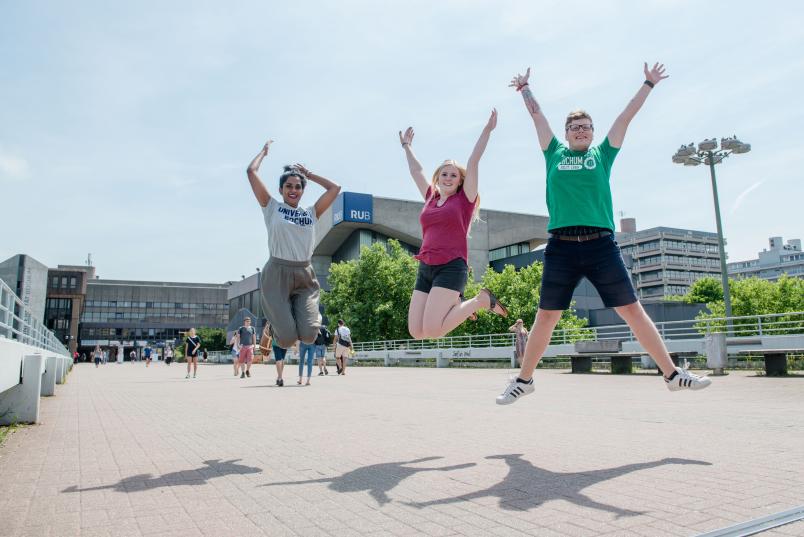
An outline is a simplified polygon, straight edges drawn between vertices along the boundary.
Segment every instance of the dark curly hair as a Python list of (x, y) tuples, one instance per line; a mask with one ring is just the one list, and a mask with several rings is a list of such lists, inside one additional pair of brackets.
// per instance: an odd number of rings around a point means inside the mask
[(307, 177), (304, 175), (297, 169), (290, 165), (286, 165), (282, 174), (279, 179), (279, 185), (280, 191), (284, 185), (288, 178), (294, 176), (299, 178), (301, 182), (302, 188), (306, 189)]

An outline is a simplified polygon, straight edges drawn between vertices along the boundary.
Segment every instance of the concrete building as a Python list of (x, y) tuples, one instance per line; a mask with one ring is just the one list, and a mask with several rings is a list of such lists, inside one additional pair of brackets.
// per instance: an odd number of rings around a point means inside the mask
[[(30, 256), (23, 254), (18, 254), (0, 263), (0, 277), (15, 293), (21, 300), (30, 313), (31, 317), (41, 323), (44, 323), (46, 304), (46, 292), (48, 273), (48, 267)], [(21, 312), (15, 312), (18, 316)]]
[(783, 274), (793, 277), (804, 277), (804, 254), (802, 250), (801, 239), (792, 239), (784, 243), (782, 237), (770, 237), (769, 242), (769, 249), (764, 249), (758, 253), (758, 258), (752, 260), (728, 263), (727, 268), (729, 276), (736, 279), (755, 277), (772, 281), (776, 281)]
[(47, 299), (45, 315), (45, 325), (67, 346), (71, 353), (76, 352), (78, 348), (79, 326), (84, 307), (87, 290), (87, 284), (95, 278), (95, 268), (91, 266), (60, 265), (55, 269), (49, 269), (47, 275)]
[(85, 308), (82, 313), (79, 337), (80, 352), (88, 352), (96, 345), (109, 346), (127, 355), (133, 349), (138, 352), (147, 345), (180, 344), (184, 333), (191, 327), (225, 328), (228, 321), (227, 284), (137, 281), (94, 279), (87, 283)]
[(633, 260), (631, 270), (634, 283), (639, 299), (644, 302), (657, 302), (671, 296), (680, 296), (686, 294), (693, 283), (703, 277), (721, 278), (719, 255), (718, 237), (716, 233), (667, 227), (658, 227), (637, 231), (635, 218), (621, 219), (621, 230), (616, 236), (624, 257), (629, 257)]

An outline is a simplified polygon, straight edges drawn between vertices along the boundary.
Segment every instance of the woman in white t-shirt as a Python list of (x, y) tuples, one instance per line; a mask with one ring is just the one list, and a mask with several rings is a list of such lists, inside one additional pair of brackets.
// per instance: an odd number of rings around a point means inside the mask
[[(320, 318), (318, 310), (319, 294), (319, 285), (311, 263), (315, 234), (315, 222), (334, 202), (340, 191), (339, 185), (310, 171), (302, 165), (286, 166), (279, 180), (279, 187), (282, 201), (273, 198), (257, 174), (261, 162), (267, 154), (273, 141), (269, 140), (248, 167), (247, 174), (254, 194), (262, 209), (267, 231), (270, 256), (262, 273), (261, 289), (263, 311), (270, 324), (278, 370), (277, 384), (281, 386), (281, 371), (278, 364), (284, 359), (285, 351), (298, 340), (310, 344), (315, 341), (320, 325)], [(308, 179), (326, 189), (313, 206), (305, 208), (299, 207)]]

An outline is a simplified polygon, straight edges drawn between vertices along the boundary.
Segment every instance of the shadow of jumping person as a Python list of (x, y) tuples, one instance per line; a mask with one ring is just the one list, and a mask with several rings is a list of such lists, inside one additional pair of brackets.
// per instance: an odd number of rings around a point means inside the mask
[(695, 465), (712, 465), (708, 462), (674, 458), (666, 458), (658, 461), (630, 464), (614, 468), (568, 473), (554, 472), (537, 467), (522, 458), (522, 454), (486, 456), (486, 459), (503, 459), (509, 467), (509, 472), (502, 481), (488, 488), (467, 494), (423, 502), (405, 503), (418, 508), (463, 502), (485, 497), (497, 497), (501, 508), (514, 511), (524, 511), (537, 507), (550, 500), (564, 500), (580, 506), (613, 513), (619, 518), (625, 516), (637, 516), (645, 513), (599, 503), (580, 492), (585, 488), (629, 473), (670, 464)]
[(314, 483), (330, 483), (329, 488), (337, 492), (354, 492), (366, 490), (373, 499), (380, 505), (388, 504), (391, 500), (386, 494), (398, 485), (405, 479), (419, 472), (432, 471), (449, 471), (473, 467), (477, 463), (470, 463), (441, 467), (410, 467), (406, 465), (421, 463), (439, 459), (444, 457), (426, 457), (413, 460), (378, 464), (361, 467), (334, 478), (324, 478), (299, 481), (269, 483), (260, 486), (296, 485)]
[(250, 474), (261, 473), (262, 469), (236, 463), (242, 459), (234, 459), (223, 461), (219, 459), (202, 461), (205, 466), (199, 468), (168, 473), (161, 476), (154, 477), (150, 474), (138, 474), (125, 478), (114, 484), (109, 485), (81, 488), (72, 485), (61, 492), (66, 493), (80, 492), (110, 489), (120, 492), (128, 492), (144, 490), (149, 490), (160, 487), (183, 485), (196, 486), (206, 484), (209, 479), (227, 475)]

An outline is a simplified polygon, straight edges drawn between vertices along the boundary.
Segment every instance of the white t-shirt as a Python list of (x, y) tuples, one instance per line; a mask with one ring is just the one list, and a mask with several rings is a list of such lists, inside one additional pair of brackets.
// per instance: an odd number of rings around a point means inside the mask
[(340, 327), (336, 328), (336, 334), (338, 337), (338, 341), (345, 341), (351, 343), (351, 334), (349, 328), (345, 326)]
[(314, 246), (316, 216), (314, 205), (305, 209), (292, 207), (271, 197), (267, 206), (262, 208), (268, 236), (268, 244), (270, 256), (289, 261), (309, 261), (312, 257)]

